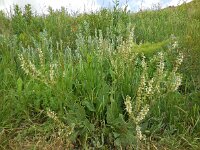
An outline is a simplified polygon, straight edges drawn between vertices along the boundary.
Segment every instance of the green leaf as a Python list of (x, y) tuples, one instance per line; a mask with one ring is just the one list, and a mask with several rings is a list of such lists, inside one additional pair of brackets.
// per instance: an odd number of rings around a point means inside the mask
[(119, 117), (120, 111), (117, 104), (113, 99), (111, 102), (111, 104), (112, 105), (108, 106), (107, 111), (107, 121), (109, 124), (113, 124), (113, 123), (117, 121), (115, 120)]
[(17, 91), (20, 96), (22, 92), (22, 88), (23, 82), (21, 78), (18, 78), (17, 83)]
[(82, 104), (87, 107), (89, 111), (94, 112), (95, 112), (95, 108), (92, 102), (90, 102), (86, 100), (85, 101), (84, 100)]

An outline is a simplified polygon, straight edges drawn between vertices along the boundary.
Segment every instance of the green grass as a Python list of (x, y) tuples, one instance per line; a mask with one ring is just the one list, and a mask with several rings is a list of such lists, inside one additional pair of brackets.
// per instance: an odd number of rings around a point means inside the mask
[[(200, 47), (199, 43), (200, 37), (200, 4), (198, 0), (173, 8), (168, 8), (161, 10), (148, 10), (136, 13), (130, 13), (117, 8), (117, 3), (113, 10), (104, 9), (91, 14), (80, 14), (72, 17), (64, 8), (58, 11), (49, 10), (49, 15), (39, 16), (32, 13), (31, 6), (27, 5), (23, 13), (16, 5), (15, 12), (11, 18), (6, 18), (5, 14), (0, 13), (0, 133), (0, 149), (88, 149), (193, 149), (200, 147), (200, 101), (200, 91), (199, 69)], [(140, 140), (145, 134), (146, 140)], [(182, 63), (182, 53), (184, 57)]]

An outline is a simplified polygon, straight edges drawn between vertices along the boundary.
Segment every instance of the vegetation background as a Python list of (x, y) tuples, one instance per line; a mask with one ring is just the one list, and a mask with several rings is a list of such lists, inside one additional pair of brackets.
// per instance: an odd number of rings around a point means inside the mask
[(146, 10), (136, 13), (131, 13), (124, 9), (119, 9), (117, 0), (113, 10), (104, 9), (90, 14), (69, 14), (65, 8), (55, 11), (49, 8), (49, 14), (40, 16), (33, 13), (30, 5), (26, 5), (23, 11), (17, 5), (11, 17), (7, 17), (4, 13), (0, 11), (0, 136), (0, 149), (193, 149), (199, 149), (200, 145), (200, 61), (200, 0), (193, 0), (192, 2), (176, 7), (162, 9)]

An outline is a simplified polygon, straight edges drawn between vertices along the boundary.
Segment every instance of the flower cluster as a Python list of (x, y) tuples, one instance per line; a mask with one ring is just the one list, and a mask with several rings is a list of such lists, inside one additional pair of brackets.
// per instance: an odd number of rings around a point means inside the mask
[(181, 84), (182, 80), (182, 76), (181, 75), (174, 72), (172, 72), (170, 77), (169, 78), (170, 81), (169, 86), (169, 91), (173, 91), (172, 92), (176, 91)]
[(136, 107), (135, 111), (138, 112), (141, 108), (141, 103), (145, 100), (146, 96), (142, 93), (145, 91), (146, 87), (146, 77), (147, 69), (147, 65), (145, 61), (145, 57), (146, 56), (142, 55), (142, 61), (141, 63), (143, 70), (141, 77), (140, 85), (139, 86), (137, 92), (136, 102), (136, 106), (134, 107)]
[(159, 68), (157, 68), (158, 74), (159, 76), (163, 74), (164, 68), (164, 57), (162, 52), (159, 52), (158, 55), (160, 61), (159, 62), (157, 67)]
[(132, 108), (131, 97), (127, 95), (126, 98), (125, 102), (126, 110), (130, 116), (132, 113)]
[(141, 129), (142, 128), (138, 125), (136, 125), (136, 132), (138, 140), (146, 140), (146, 136), (142, 134)]
[(74, 132), (74, 126), (76, 125), (72, 124), (71, 128), (70, 126), (66, 126), (63, 122), (60, 121), (55, 112), (50, 110), (51, 109), (47, 109), (47, 116), (55, 121), (56, 124), (57, 122), (58, 127), (59, 131), (58, 129), (58, 134), (59, 136), (64, 135), (66, 137), (67, 137), (72, 134), (73, 130)]
[(174, 49), (178, 48), (178, 42), (176, 40), (172, 45), (172, 49)]
[(148, 86), (146, 88), (146, 92), (148, 97), (152, 96), (154, 92), (153, 85), (153, 84), (155, 80), (153, 77), (148, 83)]
[(145, 105), (136, 118), (135, 122), (136, 120), (136, 124), (139, 124), (145, 117), (149, 111), (149, 105)]
[(183, 56), (184, 58), (183, 53), (179, 52), (179, 54), (175, 62), (174, 69), (173, 67), (173, 72), (176, 72), (177, 71), (179, 66), (180, 66), (183, 61)]
[(25, 59), (25, 58), (22, 53), (21, 55), (20, 53), (19, 58), (21, 65), (22, 70), (26, 73), (25, 74), (30, 76), (37, 80), (41, 81), (47, 85), (55, 84), (55, 72), (57, 68), (57, 63), (50, 63), (49, 72), (49, 76), (45, 70), (45, 62), (44, 55), (41, 49), (37, 49), (37, 50), (39, 57), (39, 65), (40, 65), (37, 69), (33, 62), (29, 59)]
[(46, 68), (45, 67), (45, 62), (44, 55), (41, 49), (39, 47), (37, 50), (38, 52), (40, 63), (42, 69)]
[(136, 126), (136, 133), (138, 141), (141, 140), (145, 140), (145, 136), (143, 134), (142, 136), (141, 127), (139, 125), (140, 123), (145, 117), (149, 111), (149, 105), (145, 105), (142, 109), (137, 116), (136, 118), (133, 112), (132, 113), (132, 108), (131, 97), (127, 95), (126, 98), (125, 102), (126, 110), (128, 113), (131, 119), (133, 119), (134, 122)]
[(49, 73), (50, 81), (53, 82), (54, 82), (54, 64), (50, 64), (50, 68)]
[(19, 59), (21, 63), (21, 67), (27, 75), (30, 75), (35, 78), (42, 77), (42, 73), (38, 70), (37, 70), (35, 66), (30, 60), (26, 60), (22, 54), (20, 54), (19, 57)]
[(47, 116), (57, 122), (59, 122), (59, 120), (55, 112), (50, 110), (51, 109), (47, 109)]

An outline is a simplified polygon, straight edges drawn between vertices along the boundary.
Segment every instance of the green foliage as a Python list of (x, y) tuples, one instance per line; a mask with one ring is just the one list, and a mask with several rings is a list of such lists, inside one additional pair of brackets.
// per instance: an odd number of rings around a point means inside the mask
[(138, 45), (134, 45), (133, 48), (135, 52), (149, 54), (155, 54), (156, 52), (165, 50), (169, 44), (169, 40), (165, 40), (167, 41), (164, 41), (156, 43), (151, 43), (147, 42), (143, 44)]
[[(57, 150), (57, 145), (71, 149), (144, 149), (152, 146), (160, 148), (180, 148), (197, 149), (199, 145), (199, 115), (200, 109), (199, 98), (199, 28), (199, 4), (197, 0), (176, 8), (167, 8), (163, 10), (138, 12), (133, 14), (119, 8), (119, 1), (115, 1), (115, 5), (113, 10), (102, 9), (98, 13), (70, 15), (65, 8), (55, 11), (50, 7), (48, 15), (39, 16), (33, 13), (30, 5), (26, 5), (23, 11), (16, 5), (12, 16), (9, 20), (4, 14), (0, 12), (0, 81), (2, 81), (0, 85), (0, 147), (8, 149), (15, 147), (19, 149), (16, 145), (26, 138), (21, 145), (30, 145), (26, 143), (33, 141), (32, 146), (40, 140), (47, 147), (54, 143)], [(142, 140), (146, 134), (146, 141)], [(181, 64), (184, 55), (183, 65)]]
[(6, 18), (6, 14), (2, 11), (0, 11), (0, 21), (1, 19), (0, 26), (0, 34), (8, 34), (10, 32), (9, 29), (10, 23), (8, 18)]

